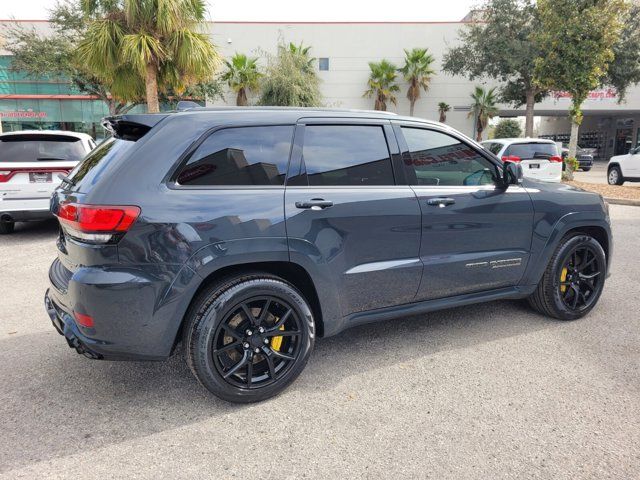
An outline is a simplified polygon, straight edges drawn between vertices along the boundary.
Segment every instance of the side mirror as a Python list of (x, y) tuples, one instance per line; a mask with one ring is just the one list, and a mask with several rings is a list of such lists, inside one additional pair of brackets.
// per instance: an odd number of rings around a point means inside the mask
[(517, 185), (522, 183), (523, 179), (523, 170), (521, 165), (522, 164), (510, 161), (505, 161), (503, 165), (503, 179), (506, 188), (509, 185)]

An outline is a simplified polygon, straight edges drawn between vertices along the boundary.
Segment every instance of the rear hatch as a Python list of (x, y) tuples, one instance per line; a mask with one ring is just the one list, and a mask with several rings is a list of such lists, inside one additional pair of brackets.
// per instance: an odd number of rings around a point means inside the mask
[(562, 159), (559, 154), (557, 144), (548, 142), (524, 142), (511, 144), (504, 152), (503, 161), (511, 161), (520, 162), (522, 166), (524, 175), (531, 178), (548, 181), (560, 181), (562, 172)]
[(67, 175), (87, 153), (82, 140), (73, 136), (35, 133), (31, 134), (17, 133), (0, 136), (0, 202), (19, 202), (25, 210), (29, 209), (30, 202), (37, 201), (42, 205), (42, 199), (48, 199), (56, 185), (60, 183), (58, 174)]
[(51, 203), (51, 211), (57, 216), (61, 226), (58, 242), (59, 260), (67, 271), (73, 272), (80, 266), (105, 265), (118, 263), (117, 244), (135, 222), (141, 211), (136, 205), (118, 205), (116, 201), (107, 205), (92, 203), (91, 191), (102, 182), (113, 182), (119, 166), (125, 162), (130, 161), (132, 150), (138, 140), (166, 115), (126, 115), (106, 119), (104, 123), (114, 136), (105, 140), (69, 173), (61, 184), (54, 192)]

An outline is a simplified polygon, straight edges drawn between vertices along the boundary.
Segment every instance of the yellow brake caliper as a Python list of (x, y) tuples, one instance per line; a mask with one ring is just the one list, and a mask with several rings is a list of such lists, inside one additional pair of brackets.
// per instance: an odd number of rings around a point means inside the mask
[[(567, 274), (568, 270), (566, 267), (564, 267), (561, 273), (560, 281), (561, 283), (566, 281)], [(561, 292), (564, 293), (565, 293), (567, 286), (565, 285), (561, 285), (560, 288)]]
[[(282, 345), (283, 337), (281, 336), (276, 336), (278, 337), (273, 337), (271, 341), (271, 348), (276, 351), (280, 351), (280, 349)], [(279, 326), (279, 330), (284, 331), (284, 325)]]

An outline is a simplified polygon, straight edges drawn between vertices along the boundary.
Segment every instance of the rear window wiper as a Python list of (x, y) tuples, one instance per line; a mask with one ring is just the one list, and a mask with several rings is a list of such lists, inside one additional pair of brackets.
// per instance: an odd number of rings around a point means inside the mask
[(65, 175), (59, 173), (58, 178), (64, 182), (70, 184), (68, 185), (74, 186), (76, 185), (75, 181), (71, 178)]
[(38, 156), (37, 161), (68, 161), (70, 160), (65, 158), (51, 157), (39, 157)]

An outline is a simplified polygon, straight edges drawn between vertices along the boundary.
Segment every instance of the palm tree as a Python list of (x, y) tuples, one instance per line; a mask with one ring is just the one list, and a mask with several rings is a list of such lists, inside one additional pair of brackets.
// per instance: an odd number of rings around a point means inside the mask
[(251, 58), (243, 54), (236, 53), (229, 61), (225, 60), (225, 64), (227, 69), (221, 77), (237, 95), (236, 102), (236, 106), (244, 106), (248, 105), (247, 96), (248, 91), (257, 90), (259, 84), (259, 80), (262, 75), (257, 68), (257, 58)]
[(310, 54), (311, 46), (304, 46), (302, 42), (298, 45), (296, 45), (291, 41), (288, 46), (289, 51), (293, 56), (298, 55), (306, 60), (306, 65), (304, 68), (305, 73), (312, 71), (314, 67), (315, 58), (311, 57)]
[(444, 123), (446, 122), (447, 115), (445, 114), (450, 111), (451, 107), (445, 102), (439, 102), (438, 107), (439, 118), (439, 122)]
[(142, 85), (149, 112), (159, 112), (158, 92), (172, 90), (178, 93), (182, 92), (189, 86), (201, 81), (210, 80), (219, 64), (219, 56), (203, 27), (206, 6), (204, 0), (81, 0), (82, 8), (90, 22), (77, 50), (80, 61), (99, 74), (114, 78), (114, 94)]
[(421, 90), (428, 91), (431, 76), (435, 73), (431, 66), (434, 61), (434, 57), (430, 54), (426, 48), (415, 48), (410, 51), (405, 49), (405, 65), (398, 71), (403, 74), (405, 80), (410, 84), (407, 93), (407, 97), (410, 102), (410, 115), (414, 116), (414, 109), (416, 101), (420, 98)]
[(398, 100), (393, 93), (399, 91), (399, 87), (395, 83), (397, 77), (396, 66), (388, 61), (383, 59), (379, 63), (369, 62), (369, 67), (371, 71), (369, 79), (367, 83), (369, 88), (365, 92), (363, 96), (368, 98), (375, 97), (374, 110), (386, 111), (388, 101), (396, 105)]
[(474, 91), (471, 95), (473, 102), (468, 117), (474, 117), (475, 119), (477, 136), (476, 137), (477, 142), (482, 140), (482, 133), (488, 124), (489, 120), (498, 114), (498, 109), (496, 106), (497, 99), (495, 93), (496, 88), (495, 87), (485, 91), (482, 87), (476, 86)]

